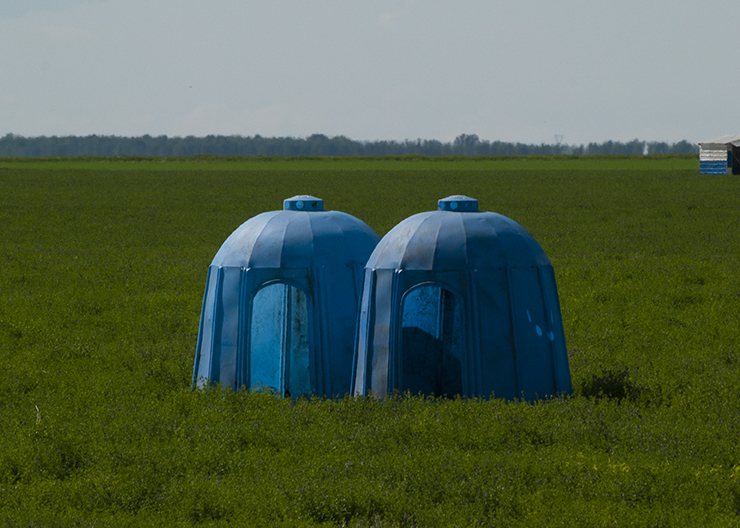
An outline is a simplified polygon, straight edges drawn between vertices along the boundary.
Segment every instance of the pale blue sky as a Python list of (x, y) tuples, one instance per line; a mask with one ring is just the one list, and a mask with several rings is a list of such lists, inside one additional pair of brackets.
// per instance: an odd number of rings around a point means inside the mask
[(733, 56), (740, 47), (740, 1), (632, 0), (605, 2), (590, 0), (473, 0), (467, 1), (415, 0), (0, 0), (0, 135), (186, 135), (228, 134), (305, 137), (315, 132), (361, 140), (422, 138), (449, 141), (461, 133), (478, 134), (482, 139), (552, 144), (558, 134), (569, 144), (618, 140), (697, 141), (740, 131), (740, 71)]

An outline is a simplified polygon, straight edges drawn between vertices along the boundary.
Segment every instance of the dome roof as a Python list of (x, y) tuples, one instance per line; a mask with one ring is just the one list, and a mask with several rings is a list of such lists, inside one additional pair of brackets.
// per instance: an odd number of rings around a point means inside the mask
[(379, 240), (378, 235), (362, 221), (346, 213), (323, 210), (323, 200), (312, 196), (296, 196), (285, 200), (283, 210), (262, 213), (248, 220), (233, 232), (223, 244), (212, 261), (212, 265), (232, 267), (283, 268), (304, 268), (322, 264), (355, 262), (364, 263)]
[(497, 213), (478, 211), (478, 201), (465, 196), (452, 196), (439, 200), (439, 210), (416, 214), (402, 221), (384, 236), (374, 250), (367, 264), (366, 268), (379, 269), (455, 270), (524, 265), (538, 266), (551, 263), (539, 244), (524, 228), (514, 221)]

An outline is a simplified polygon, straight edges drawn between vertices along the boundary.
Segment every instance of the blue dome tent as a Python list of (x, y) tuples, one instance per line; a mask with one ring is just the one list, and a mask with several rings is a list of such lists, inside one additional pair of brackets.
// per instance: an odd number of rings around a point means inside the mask
[(553, 268), (539, 244), (517, 222), (496, 213), (478, 211), (478, 201), (464, 196), (452, 196), (438, 201), (438, 210), (414, 215), (401, 222), (385, 235), (376, 247), (366, 265), (358, 329), (353, 380), (353, 394), (383, 396), (396, 391), (437, 396), (452, 395), (533, 399), (572, 391), (563, 327)]
[(350, 391), (353, 346), (361, 286), (363, 266), (380, 238), (364, 222), (348, 214), (336, 211), (324, 211), (322, 200), (311, 196), (296, 196), (284, 201), (284, 209), (260, 214), (245, 222), (229, 236), (215, 256), (209, 268), (200, 324), (193, 378), (194, 386), (217, 383), (234, 388), (268, 389), (281, 395), (297, 397), (303, 394), (325, 396), (343, 395)]

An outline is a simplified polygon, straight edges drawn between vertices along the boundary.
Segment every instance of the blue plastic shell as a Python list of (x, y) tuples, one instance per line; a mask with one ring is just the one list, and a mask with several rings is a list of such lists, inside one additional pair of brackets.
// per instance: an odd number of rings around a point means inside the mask
[(561, 313), (553, 269), (547, 256), (533, 237), (515, 221), (496, 213), (478, 211), (478, 201), (461, 195), (439, 200), (439, 210), (414, 215), (398, 224), (382, 238), (366, 264), (360, 314), (353, 381), (353, 394), (382, 396), (394, 391), (436, 395), (453, 395), (534, 399), (572, 391)]
[(201, 318), (193, 378), (194, 384), (218, 383), (235, 389), (245, 385), (254, 389), (265, 388), (277, 393), (296, 397), (304, 393), (329, 397), (349, 393), (352, 368), (352, 352), (362, 280), (362, 270), (379, 238), (364, 222), (346, 213), (323, 210), (323, 200), (310, 196), (297, 196), (284, 201), (284, 210), (263, 213), (245, 222), (229, 236), (215, 256), (209, 268)]

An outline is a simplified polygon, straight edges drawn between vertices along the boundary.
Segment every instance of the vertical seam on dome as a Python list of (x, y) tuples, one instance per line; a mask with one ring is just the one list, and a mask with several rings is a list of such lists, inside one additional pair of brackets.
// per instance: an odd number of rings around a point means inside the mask
[[(439, 235), (441, 228), (442, 222), (436, 221), (436, 228), (433, 239), (434, 241), (434, 246), (432, 250), (431, 258), (431, 262), (429, 263), (428, 270), (435, 270), (435, 265), (437, 253), (437, 250), (439, 246)], [(416, 232), (409, 240), (409, 244), (407, 244), (407, 249), (411, 245), (411, 241), (416, 237), (416, 234), (420, 232), (423, 225), (432, 220), (436, 220), (434, 217), (436, 215), (429, 215), (420, 223), (418, 227)]]
[(465, 261), (464, 263), (465, 267), (469, 267), (470, 261), (468, 250), (468, 238), (467, 227), (464, 214), (466, 215), (469, 213), (462, 213), (457, 217), (462, 227), (463, 237), (463, 254), (465, 257)]
[[(287, 218), (279, 228), (282, 242), (279, 249), (277, 257), (277, 264), (273, 267), (282, 267), (283, 252), (284, 246), (285, 236), (289, 222)], [(254, 253), (254, 249), (260, 244), (260, 240), (265, 236), (265, 232), (270, 224), (276, 219), (281, 220), (283, 215), (276, 215), (268, 220), (263, 227), (259, 234), (255, 237), (252, 252), (252, 256)]]
[[(389, 246), (394, 245), (395, 239), (400, 237), (393, 232), (402, 226), (407, 230), (411, 229), (415, 232), (418, 231), (419, 227), (426, 219), (426, 217), (421, 219), (415, 226), (409, 227), (403, 225), (412, 219), (416, 220), (416, 217), (422, 215), (428, 215), (428, 213), (418, 213), (398, 223), (379, 240), (370, 256), (366, 265), (370, 265), (371, 260), (375, 269), (400, 269), (403, 265), (404, 261), (410, 242), (413, 237), (409, 237), (403, 242), (401, 250), (394, 251), (390, 256), (393, 260), (390, 268), (386, 265), (382, 268), (377, 268), (378, 261), (383, 264), (384, 259), (388, 259)], [(373, 255), (376, 258), (372, 259)]]

